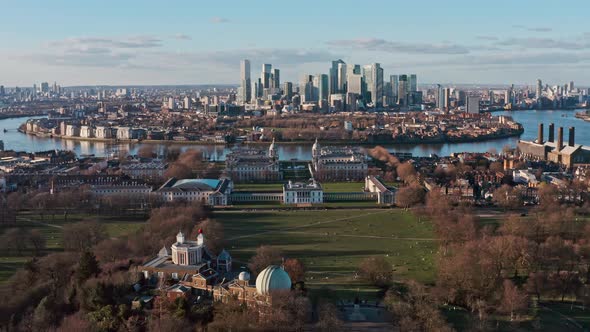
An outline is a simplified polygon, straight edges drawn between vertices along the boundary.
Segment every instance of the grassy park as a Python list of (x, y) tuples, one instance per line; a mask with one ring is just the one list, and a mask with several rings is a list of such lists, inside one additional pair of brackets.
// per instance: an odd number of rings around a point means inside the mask
[(234, 189), (238, 191), (256, 192), (277, 191), (282, 191), (283, 187), (283, 183), (239, 183), (234, 185)]
[[(0, 234), (11, 228), (37, 230), (43, 235), (46, 241), (46, 247), (44, 252), (50, 253), (63, 250), (62, 233), (62, 228), (69, 223), (74, 223), (89, 220), (95, 220), (103, 224), (109, 237), (119, 237), (137, 231), (145, 222), (145, 218), (139, 217), (101, 217), (71, 214), (67, 216), (67, 222), (63, 216), (57, 216), (54, 218), (46, 216), (42, 218), (37, 214), (22, 214), (17, 217), (17, 223), (12, 225), (4, 225), (0, 226)], [(32, 257), (32, 250), (25, 250), (21, 255), (9, 254), (5, 252), (0, 252), (0, 284), (4, 282), (19, 268)]]
[(433, 258), (436, 247), (430, 223), (420, 219), (408, 212), (400, 210), (321, 210), (317, 211), (286, 211), (218, 212), (213, 216), (223, 224), (230, 251), (237, 262), (244, 265), (253, 254), (257, 247), (264, 244), (278, 246), (286, 256), (301, 259), (307, 267), (307, 285), (312, 289), (328, 286), (336, 291), (344, 298), (353, 298), (358, 294), (364, 298), (375, 298), (379, 290), (356, 279), (355, 272), (360, 261), (364, 258), (372, 256), (382, 256), (391, 261), (394, 266), (396, 280), (414, 279), (427, 283), (433, 282), (435, 273)]

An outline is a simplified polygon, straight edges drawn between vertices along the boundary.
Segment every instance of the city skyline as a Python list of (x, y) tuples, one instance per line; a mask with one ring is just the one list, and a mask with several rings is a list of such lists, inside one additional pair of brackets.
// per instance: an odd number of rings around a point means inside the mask
[(547, 13), (561, 11), (558, 3), (539, 4), (532, 1), (511, 2), (503, 1), (474, 5), (467, 1), (451, 1), (443, 4), (432, 1), (416, 3), (375, 1), (365, 4), (367, 10), (360, 12), (352, 1), (316, 3), (305, 0), (287, 10), (273, 7), (271, 2), (245, 3), (231, 0), (220, 4), (197, 5), (187, 1), (172, 1), (167, 16), (155, 2), (130, 1), (120, 4), (109, 0), (102, 4), (80, 4), (64, 0), (49, 4), (39, 1), (32, 4), (6, 3), (2, 8), (9, 14), (0, 24), (0, 35), (5, 42), (1, 45), (0, 84), (7, 86), (28, 86), (35, 82), (58, 81), (65, 85), (165, 85), (188, 84), (240, 84), (240, 59), (250, 59), (252, 69), (268, 62), (281, 69), (281, 81), (298, 82), (301, 75), (307, 73), (328, 73), (331, 61), (341, 58), (347, 63), (380, 63), (387, 76), (399, 73), (417, 73), (422, 83), (465, 84), (534, 84), (539, 77), (548, 82), (576, 81), (582, 86), (590, 85), (590, 25), (583, 18), (590, 4), (576, 0), (558, 25)]

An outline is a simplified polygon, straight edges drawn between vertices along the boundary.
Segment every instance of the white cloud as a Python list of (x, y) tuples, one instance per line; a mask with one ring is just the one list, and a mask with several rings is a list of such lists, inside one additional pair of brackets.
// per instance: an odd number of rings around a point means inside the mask
[(334, 47), (354, 49), (376, 51), (392, 53), (427, 54), (465, 54), (470, 52), (465, 46), (446, 43), (442, 44), (426, 43), (413, 43), (392, 41), (376, 38), (368, 38), (366, 39), (360, 39), (338, 40), (328, 41), (326, 45)]
[(173, 38), (179, 40), (192, 40), (192, 37), (186, 34), (182, 34), (181, 33), (174, 35)]
[(216, 24), (226, 23), (230, 22), (230, 20), (226, 18), (222, 17), (212, 17), (210, 20), (211, 23)]

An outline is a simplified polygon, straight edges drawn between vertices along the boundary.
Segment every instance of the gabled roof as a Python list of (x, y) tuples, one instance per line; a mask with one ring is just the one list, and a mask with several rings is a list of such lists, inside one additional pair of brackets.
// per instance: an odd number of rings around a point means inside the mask
[(231, 256), (224, 248), (221, 253), (218, 255), (217, 259), (220, 260), (231, 260)]

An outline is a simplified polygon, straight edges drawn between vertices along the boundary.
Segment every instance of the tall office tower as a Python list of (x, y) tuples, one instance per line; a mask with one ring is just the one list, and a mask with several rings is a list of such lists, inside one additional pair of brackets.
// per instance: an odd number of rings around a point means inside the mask
[(284, 82), (283, 87), (283, 94), (289, 101), (293, 96), (293, 83), (291, 82)]
[(240, 68), (241, 94), (237, 97), (239, 97), (241, 103), (248, 103), (251, 99), (252, 93), (251, 88), (252, 90), (251, 83), (251, 71), (250, 62), (247, 58), (241, 61)]
[(479, 103), (480, 101), (480, 97), (478, 96), (467, 96), (466, 106), (465, 111), (466, 109), (466, 113), (478, 114), (480, 111)]
[(339, 74), (338, 66), (339, 68), (339, 64), (345, 64), (344, 60), (339, 59), (339, 60), (332, 61), (332, 65), (329, 71), (329, 82), (330, 94), (335, 94), (339, 92), (338, 89), (339, 77), (338, 72)]
[(355, 94), (359, 96), (362, 96), (365, 92), (363, 88), (364, 83), (363, 82), (363, 75), (360, 73), (351, 73), (350, 70), (347, 76), (347, 90), (349, 94), (351, 93)]
[(537, 80), (536, 91), (536, 97), (537, 99), (541, 99), (542, 95), (542, 83), (541, 79), (539, 79)]
[(175, 102), (173, 97), (169, 97), (168, 102), (168, 109), (172, 109), (171, 110), (175, 109)]
[(5, 89), (3, 85), (0, 85), (0, 96), (4, 96), (5, 94)]
[(347, 77), (346, 79), (347, 71), (347, 65), (344, 63), (338, 63), (337, 72), (338, 78), (337, 83), (337, 87), (338, 93), (343, 94), (341, 93), (346, 93), (346, 87)]
[(443, 105), (445, 109), (449, 110), (450, 109), (450, 105), (451, 89), (449, 88), (445, 88), (444, 91), (444, 105)]
[(260, 78), (258, 78), (252, 85), (251, 92), (251, 96), (250, 101), (254, 101), (261, 97), (262, 93), (262, 91), (261, 87), (262, 83)]
[(402, 106), (407, 106), (408, 104), (407, 96), (408, 94), (408, 89), (407, 91), (408, 86), (407, 82), (408, 78), (407, 75), (403, 74), (398, 76), (398, 80), (397, 85), (398, 86), (397, 99), (398, 104)]
[(312, 101), (319, 101), (319, 93), (320, 79), (320, 75), (318, 74), (319, 75), (314, 75), (312, 80), (313, 84), (312, 91)]
[(465, 106), (466, 102), (467, 94), (464, 90), (460, 90), (456, 89), (454, 91), (454, 97), (457, 101), (457, 106)]
[(271, 88), (279, 90), (280, 88), (280, 70), (275, 68), (272, 72), (272, 84)]
[(398, 101), (398, 96), (399, 84), (398, 75), (390, 75), (390, 84), (392, 91), (391, 90), (392, 99), (392, 103), (397, 103)]
[(270, 88), (271, 82), (272, 69), (272, 65), (270, 64), (263, 64), (262, 67), (261, 79), (262, 85), (262, 89), (266, 88)]
[(49, 92), (49, 84), (46, 82), (42, 82), (41, 85), (41, 92), (44, 93)]
[(438, 108), (440, 110), (444, 110), (444, 88), (439, 84), (437, 84), (436, 95), (435, 93), (436, 104), (436, 108)]
[(506, 91), (505, 96), (505, 104), (512, 104), (514, 100), (513, 99), (514, 87), (513, 83)]
[(384, 86), (384, 96), (385, 102), (384, 100), (384, 105), (390, 106), (394, 104), (393, 97), (392, 89), (392, 85), (390, 81), (385, 81)]
[(191, 109), (192, 105), (192, 101), (190, 97), (185, 95), (183, 103), (183, 108), (188, 110)]
[(569, 90), (572, 91), (574, 90), (574, 81), (570, 81), (569, 86)]
[(33, 86), (33, 94), (36, 94), (38, 92), (37, 87), (37, 86), (35, 83)]
[(409, 79), (409, 92), (416, 92), (417, 90), (417, 75), (415, 74), (410, 74)]
[(301, 102), (309, 102), (313, 101), (313, 81), (314, 79), (313, 75), (303, 75), (301, 78), (300, 82), (299, 95), (300, 93)]
[(365, 80), (367, 87), (367, 91), (370, 96), (366, 99), (371, 101), (374, 105), (374, 107), (381, 107), (383, 99), (383, 70), (379, 63), (374, 63), (370, 65), (365, 65), (363, 68), (363, 76)]
[(319, 74), (317, 75), (318, 79), (318, 85), (319, 83), (318, 90), (318, 101), (323, 102), (321, 101), (325, 101), (327, 102), (329, 98), (329, 76), (326, 74)]
[(489, 104), (492, 105), (495, 103), (495, 99), (494, 92), (493, 90), (489, 90), (488, 94), (489, 98)]

